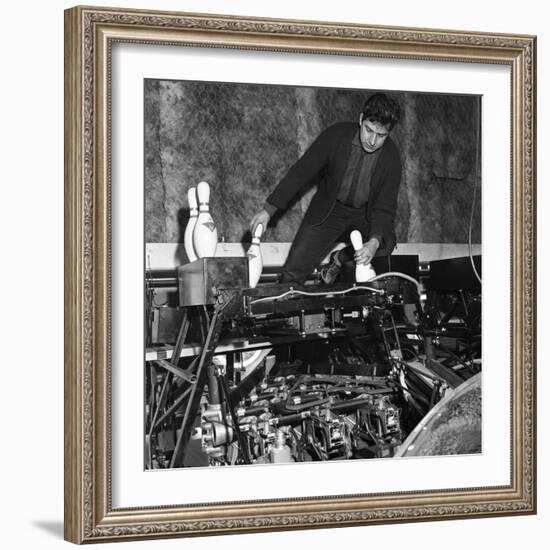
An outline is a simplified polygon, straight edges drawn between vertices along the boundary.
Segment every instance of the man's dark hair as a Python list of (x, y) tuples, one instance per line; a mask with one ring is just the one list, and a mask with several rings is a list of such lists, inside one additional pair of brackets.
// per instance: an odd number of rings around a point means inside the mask
[(385, 94), (383, 93), (375, 93), (367, 99), (362, 109), (363, 120), (367, 119), (384, 125), (390, 125), (390, 131), (400, 118), (400, 108), (397, 102)]

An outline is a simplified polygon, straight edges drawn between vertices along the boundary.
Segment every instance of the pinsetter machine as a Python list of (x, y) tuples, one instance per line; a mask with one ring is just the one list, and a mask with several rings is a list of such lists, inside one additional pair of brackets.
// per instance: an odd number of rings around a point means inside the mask
[[(431, 410), (481, 370), (480, 289), (459, 283), (452, 288), (441, 288), (436, 279), (444, 266), (435, 266), (433, 281), (429, 276), (429, 265), (419, 277), (418, 258), (412, 272), (378, 267), (377, 272), (386, 271), (367, 283), (341, 282), (329, 287), (315, 282), (297, 287), (266, 282), (250, 288), (247, 258), (231, 257), (205, 257), (179, 267), (176, 273), (150, 271), (147, 276), (147, 341), (145, 377), (145, 465), (147, 469), (391, 457), (403, 453), (403, 442)], [(462, 448), (447, 452), (471, 452)]]

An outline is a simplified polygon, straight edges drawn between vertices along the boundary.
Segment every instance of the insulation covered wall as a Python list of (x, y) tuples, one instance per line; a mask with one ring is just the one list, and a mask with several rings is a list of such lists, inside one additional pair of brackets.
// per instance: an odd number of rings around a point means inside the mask
[[(373, 91), (179, 81), (145, 80), (145, 242), (181, 243), (188, 216), (187, 189), (204, 179), (211, 185), (211, 209), (221, 240), (236, 242), (250, 239), (248, 227), (251, 218), (277, 183), (323, 129), (338, 121), (358, 119), (364, 101)], [(390, 92), (401, 105), (402, 119), (391, 134), (401, 151), (404, 171), (399, 195), (396, 228), (398, 242), (467, 243), (471, 203), (476, 177), (479, 112), (480, 97), (402, 92)], [(291, 242), (315, 189), (305, 189), (285, 214), (275, 217), (262, 241)], [(479, 244), (481, 233), (480, 184), (474, 213), (473, 242)]]

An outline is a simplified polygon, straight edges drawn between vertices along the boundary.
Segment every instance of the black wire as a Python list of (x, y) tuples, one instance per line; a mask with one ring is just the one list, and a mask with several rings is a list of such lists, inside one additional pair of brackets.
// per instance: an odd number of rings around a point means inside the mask
[(407, 347), (403, 347), (402, 345), (401, 350), (403, 352), (407, 352), (411, 354), (411, 359), (418, 359), (419, 357), (417, 353), (411, 349)]
[(248, 447), (241, 431), (240, 430), (237, 417), (236, 416), (234, 410), (230, 405), (229, 396), (229, 391), (227, 386), (227, 382), (224, 376), (222, 375), (218, 377), (225, 402), (230, 412), (234, 426), (235, 431), (243, 459), (245, 464), (251, 464)]
[[(226, 430), (226, 433), (229, 433), (229, 424), (227, 415), (227, 411), (228, 405), (224, 395), (224, 403), (221, 408), (222, 412), (223, 423)], [(220, 377), (217, 377), (218, 384), (221, 390), (222, 394), (224, 393), (223, 390), (222, 384), (220, 380)], [(226, 463), (227, 461), (227, 449), (226, 451)]]
[(440, 342), (436, 347), (447, 353), (453, 358), (455, 359), (455, 361), (468, 371), (472, 372), (472, 368), (467, 365), (464, 362), (460, 357), (448, 348), (442, 344)]
[(480, 168), (480, 151), (481, 147), (480, 140), (481, 124), (480, 107), (478, 110), (478, 123), (476, 129), (476, 155), (474, 181), (474, 188), (471, 211), (468, 232), (468, 243), (470, 263), (475, 276), (481, 285), (483, 283), (475, 265), (472, 252), (472, 234), (473, 222), (476, 200), (478, 176)]
[(303, 451), (302, 446), (301, 439), (298, 435), (298, 434), (294, 428), (290, 428), (290, 432), (295, 441), (296, 446), (297, 456), (298, 462), (303, 462)]

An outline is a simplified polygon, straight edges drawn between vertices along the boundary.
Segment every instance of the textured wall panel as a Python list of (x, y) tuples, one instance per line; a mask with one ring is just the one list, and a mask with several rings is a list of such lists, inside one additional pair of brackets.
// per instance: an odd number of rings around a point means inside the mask
[[(407, 189), (411, 210), (406, 242), (452, 242), (463, 243), (468, 241), (468, 227), (474, 187), (478, 173), (476, 166), (476, 152), (479, 98), (471, 96), (420, 94), (410, 94), (405, 103), (406, 116), (400, 128), (401, 146), (404, 158)], [(480, 242), (481, 231), (480, 196), (478, 188), (478, 201), (473, 224), (473, 242)]]
[(144, 110), (145, 116), (145, 149), (144, 153), (145, 163), (145, 231), (146, 242), (163, 242), (166, 237), (166, 217), (164, 207), (164, 187), (161, 166), (160, 135), (160, 112), (159, 89), (160, 83), (156, 81), (148, 81), (145, 96)]
[[(146, 80), (145, 89), (145, 182), (146, 242), (181, 242), (188, 217), (187, 189), (202, 180), (208, 181), (212, 191), (211, 207), (221, 241), (249, 241), (248, 223), (280, 179), (323, 129), (336, 122), (344, 120), (357, 121), (363, 103), (372, 91), (198, 82)], [(397, 239), (402, 242), (466, 242), (472, 194), (476, 175), (476, 138), (478, 98), (471, 96), (457, 96), (398, 92), (392, 94), (401, 104), (403, 116), (391, 135), (402, 151), (404, 172), (399, 195), (396, 225)], [(273, 218), (264, 240), (288, 242), (292, 240), (315, 189), (305, 188), (288, 211)], [(478, 201), (474, 219), (473, 242), (480, 242), (480, 205)], [(181, 261), (186, 260), (182, 245), (177, 253)]]

